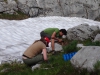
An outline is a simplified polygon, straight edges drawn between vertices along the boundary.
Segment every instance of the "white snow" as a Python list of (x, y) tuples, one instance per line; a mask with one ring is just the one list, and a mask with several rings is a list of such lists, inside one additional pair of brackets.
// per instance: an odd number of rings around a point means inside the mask
[(100, 22), (87, 19), (83, 18), (73, 17), (65, 17), (53, 16), (51, 17), (42, 17), (30, 18), (23, 20), (10, 20), (0, 19), (0, 63), (4, 61), (6, 61), (16, 59), (21, 59), (21, 56), (23, 53), (29, 46), (30, 45), (36, 40), (40, 39), (40, 32), (44, 29), (50, 27), (56, 27), (60, 29), (65, 28), (66, 30), (75, 26), (85, 23), (89, 24), (90, 26), (94, 25), (94, 26), (98, 25), (100, 28)]

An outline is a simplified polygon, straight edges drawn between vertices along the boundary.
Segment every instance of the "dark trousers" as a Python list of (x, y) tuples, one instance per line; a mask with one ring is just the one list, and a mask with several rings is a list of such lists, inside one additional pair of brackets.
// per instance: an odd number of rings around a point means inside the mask
[(48, 34), (43, 31), (40, 33), (40, 36), (44, 38), (45, 37), (49, 37), (47, 38), (51, 39), (51, 35)]
[(44, 59), (43, 58), (43, 54), (40, 54), (32, 58), (24, 59), (23, 60), (24, 63), (29, 66), (32, 66), (43, 61)]

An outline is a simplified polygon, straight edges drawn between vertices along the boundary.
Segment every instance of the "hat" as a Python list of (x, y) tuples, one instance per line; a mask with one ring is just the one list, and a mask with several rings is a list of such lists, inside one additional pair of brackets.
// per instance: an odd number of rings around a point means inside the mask
[(49, 43), (50, 41), (51, 40), (47, 37), (46, 37), (43, 39)]

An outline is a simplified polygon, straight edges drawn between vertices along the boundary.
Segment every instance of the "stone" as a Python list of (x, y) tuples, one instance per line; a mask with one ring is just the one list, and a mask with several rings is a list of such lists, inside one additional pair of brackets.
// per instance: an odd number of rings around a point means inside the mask
[(36, 70), (34, 69), (40, 68), (41, 64), (37, 64), (33, 66), (32, 67), (32, 71)]
[(100, 34), (97, 34), (93, 41), (95, 42), (96, 41), (100, 41)]
[(77, 52), (72, 58), (71, 60), (70, 60), (72, 65), (77, 68), (83, 69), (84, 68), (88, 70), (89, 71), (93, 71), (94, 69), (94, 65), (98, 62), (96, 61), (100, 61), (100, 46), (86, 46), (84, 47)]
[[(78, 40), (83, 41), (87, 39), (93, 39), (95, 36), (93, 32), (97, 31), (98, 29), (99, 31), (99, 27), (97, 26), (88, 26), (90, 25), (83, 23), (85, 24), (81, 24), (72, 28), (69, 28), (67, 31), (67, 38), (70, 40)], [(97, 34), (97, 33), (96, 32), (96, 34)]]
[[(34, 13), (34, 11), (35, 11), (37, 15), (35, 17), (38, 16), (63, 16), (67, 17), (65, 16), (72, 17), (80, 17), (89, 19), (93, 19), (94, 21), (98, 16), (99, 18), (100, 12), (100, 7), (99, 3), (100, 5), (100, 0), (86, 0), (88, 1), (82, 0), (72, 0), (74, 1), (70, 0), (11, 0), (3, 1), (5, 0), (0, 0), (0, 5), (1, 3), (0, 7), (0, 11), (4, 12), (2, 11), (3, 9), (1, 8), (8, 9), (10, 6), (11, 7), (11, 9), (15, 9), (13, 10), (16, 12), (15, 10), (19, 10), (20, 11), (24, 13), (25, 14), (26, 14), (31, 17), (34, 17), (34, 16), (35, 15), (31, 13), (33, 13)], [(42, 13), (41, 13), (36, 12), (36, 11), (37, 10), (34, 10), (32, 9), (36, 8), (40, 10), (42, 9), (42, 11), (40, 12), (44, 12)], [(6, 5), (5, 4), (9, 6), (8, 7), (3, 7)], [(5, 13), (7, 10), (4, 10)], [(13, 5), (13, 7), (12, 7), (11, 6)], [(31, 9), (31, 12), (30, 11)]]
[[(55, 51), (62, 51), (62, 45), (61, 45), (57, 43), (55, 43)], [(51, 45), (51, 41), (49, 44), (49, 47), (47, 47), (47, 52), (53, 51), (52, 50)]]

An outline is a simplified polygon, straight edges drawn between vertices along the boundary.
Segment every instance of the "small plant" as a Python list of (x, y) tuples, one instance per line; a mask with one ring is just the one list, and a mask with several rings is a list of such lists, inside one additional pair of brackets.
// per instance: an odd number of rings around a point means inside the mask
[(100, 46), (100, 42), (99, 41), (91, 42), (93, 41), (89, 41), (87, 42), (83, 45), (88, 46)]
[(87, 39), (85, 40), (80, 42), (84, 44), (82, 45), (86, 45), (84, 46), (91, 44), (92, 42), (92, 40), (91, 39)]
[(26, 69), (26, 71), (31, 71), (31, 69), (24, 64), (16, 63), (18, 62), (12, 62), (14, 63), (9, 64), (11, 63), (7, 63), (0, 65), (0, 75), (12, 75), (16, 73), (16, 75), (20, 73), (24, 73)]
[(76, 41), (73, 41), (67, 45), (62, 47), (64, 48), (63, 49), (65, 53), (74, 52), (78, 51), (77, 50), (77, 43), (79, 43), (75, 40)]
[(100, 73), (100, 61), (96, 61), (98, 62), (94, 65), (94, 70), (96, 73)]
[(18, 12), (14, 14), (12, 14), (0, 13), (0, 18), (3, 19), (16, 20), (21, 20), (29, 18), (30, 17), (20, 11), (16, 11)]
[(100, 46), (100, 42), (98, 41), (94, 41), (96, 42), (92, 42), (92, 46)]
[(3, 1), (7, 3), (7, 0), (5, 0)]

